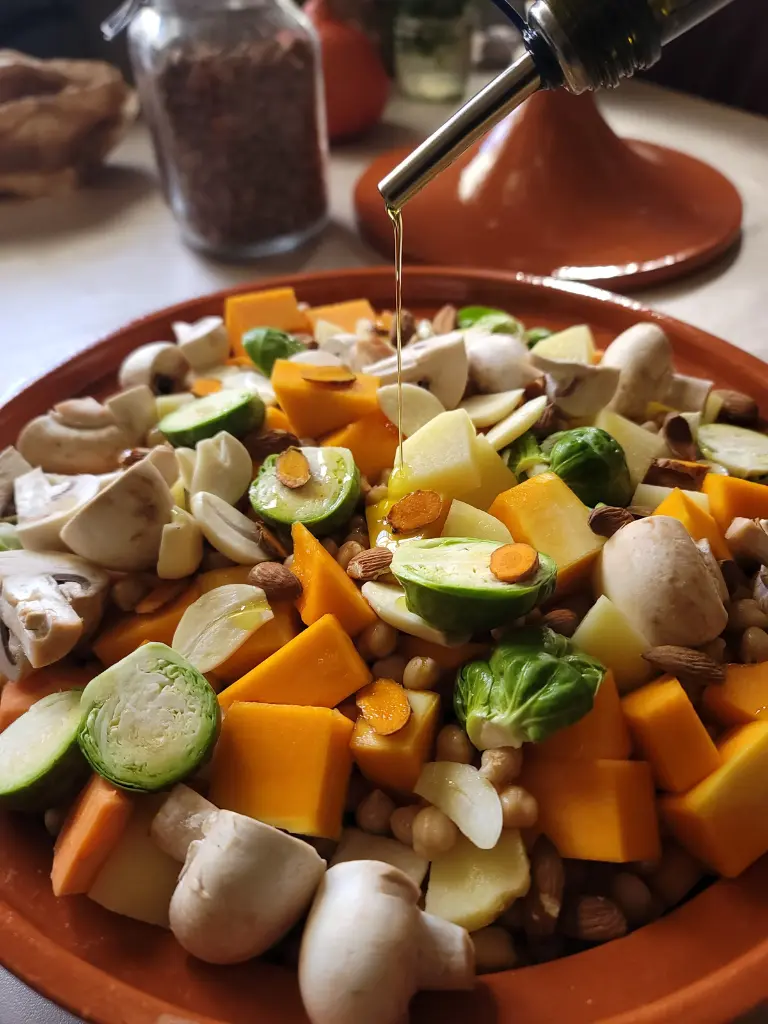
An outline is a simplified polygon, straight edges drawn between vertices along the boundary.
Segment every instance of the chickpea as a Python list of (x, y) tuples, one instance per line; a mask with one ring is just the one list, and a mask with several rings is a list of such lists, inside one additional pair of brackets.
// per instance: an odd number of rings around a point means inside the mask
[(750, 598), (734, 600), (729, 611), (729, 628), (736, 631), (745, 630), (750, 627), (768, 628), (768, 615), (761, 611), (759, 606), (755, 600)]
[(436, 744), (436, 760), (467, 764), (472, 764), (476, 751), (463, 729), (456, 725), (445, 725), (438, 734)]
[(396, 804), (381, 790), (374, 790), (359, 803), (356, 812), (356, 821), (358, 826), (362, 831), (378, 835), (387, 835), (389, 831), (389, 823)]
[(376, 679), (390, 679), (402, 684), (406, 663), (405, 658), (396, 654), (377, 661), (371, 666), (371, 671)]
[(482, 755), (480, 774), (487, 779), (498, 789), (502, 789), (517, 778), (521, 774), (523, 755), (522, 749), (508, 747), (492, 750), (485, 750)]
[(639, 927), (650, 922), (655, 915), (654, 898), (649, 886), (638, 876), (629, 872), (620, 872), (613, 878), (610, 895), (624, 915), (630, 927)]
[(363, 631), (357, 641), (358, 650), (363, 658), (368, 661), (376, 661), (389, 656), (395, 651), (398, 640), (398, 631), (385, 622), (378, 620)]
[(364, 550), (361, 544), (354, 540), (347, 539), (339, 549), (336, 558), (337, 563), (346, 571), (350, 561)]
[(502, 807), (503, 819), (503, 827), (510, 829), (521, 829), (533, 827), (538, 819), (538, 805), (535, 797), (520, 786), (509, 786), (499, 793)]
[(368, 550), (370, 547), (370, 539), (368, 533), (363, 531), (356, 531), (351, 533), (346, 537), (345, 542), (358, 544), (362, 550)]
[(403, 684), (407, 689), (416, 690), (431, 690), (437, 685), (441, 674), (440, 667), (434, 659), (427, 657), (414, 657), (407, 663), (404, 673)]
[(378, 483), (383, 486), (388, 486), (393, 471), (390, 469), (385, 469), (381, 474)]
[(457, 827), (451, 819), (435, 806), (421, 809), (414, 819), (412, 828), (413, 838), (413, 848), (416, 853), (430, 861), (441, 855), (449, 852), (454, 846), (458, 839), (459, 833)]
[(471, 937), (475, 950), (475, 959), (477, 974), (484, 974), (507, 970), (515, 966), (518, 962), (518, 958), (512, 938), (503, 927), (487, 927), (474, 933)]
[(339, 550), (339, 546), (336, 541), (331, 538), (327, 538), (322, 541), (322, 546), (332, 555), (335, 559)]
[(378, 504), (387, 498), (388, 494), (388, 488), (383, 485), (377, 485), (370, 489), (365, 496), (365, 502), (366, 506), (370, 506)]
[(740, 646), (740, 659), (747, 664), (768, 662), (768, 632), (757, 626), (749, 626), (742, 636)]
[(416, 805), (412, 805), (398, 808), (394, 811), (390, 819), (390, 829), (396, 839), (407, 846), (413, 846), (413, 825), (415, 819), (422, 809), (422, 808)]
[(367, 530), (368, 530), (366, 518), (361, 515), (355, 515), (350, 520), (347, 527), (350, 534), (358, 532), (367, 534)]

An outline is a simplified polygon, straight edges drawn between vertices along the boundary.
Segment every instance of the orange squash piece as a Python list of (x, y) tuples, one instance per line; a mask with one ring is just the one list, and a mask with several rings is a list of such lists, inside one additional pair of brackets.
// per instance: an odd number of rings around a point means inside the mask
[(355, 637), (367, 627), (377, 621), (377, 617), (355, 584), (335, 559), (303, 525), (296, 523), (292, 529), (294, 549), (294, 559), (292, 570), (302, 584), (302, 595), (297, 601), (297, 607), (304, 623), (310, 626), (325, 615), (332, 614), (351, 637)]
[(715, 558), (722, 560), (730, 559), (731, 555), (722, 531), (713, 517), (693, 501), (684, 490), (676, 488), (658, 507), (652, 515), (665, 516), (677, 519), (683, 524), (694, 541), (708, 540)]
[(69, 814), (55, 843), (51, 877), (54, 896), (61, 896), (85, 893), (90, 889), (107, 858), (120, 839), (129, 821), (134, 804), (133, 798), (126, 792), (117, 788), (98, 775), (94, 775), (81, 793)]
[(580, 759), (596, 760), (600, 759), (621, 760), (629, 758), (631, 751), (631, 741), (613, 674), (608, 672), (598, 690), (592, 711), (577, 723), (556, 733), (544, 741), (527, 748), (526, 757), (549, 757), (563, 760)]
[(555, 473), (542, 473), (500, 494), (491, 505), (489, 512), (506, 525), (515, 540), (524, 542), (555, 560), (558, 568), (558, 593), (564, 593), (574, 588), (589, 577), (590, 570), (605, 541), (592, 532), (588, 524), (590, 511)]
[(358, 374), (354, 383), (344, 387), (335, 387), (306, 381), (302, 375), (302, 364), (285, 360), (276, 360), (270, 380), (279, 403), (299, 437), (319, 438), (378, 411), (377, 393), (379, 384), (378, 378), (368, 375)]
[(665, 677), (647, 684), (625, 697), (621, 703), (635, 743), (642, 757), (650, 763), (658, 785), (667, 792), (680, 793), (686, 791), (717, 770), (721, 762), (715, 745), (678, 680), (670, 677)]
[(734, 518), (741, 517), (750, 519), (757, 518), (768, 518), (768, 486), (753, 482), (719, 474), (709, 473), (705, 479), (702, 489), (710, 498), (710, 512), (722, 532), (726, 533)]
[(349, 741), (353, 730), (353, 723), (338, 711), (316, 707), (242, 703), (234, 703), (224, 719), (211, 770), (210, 798), (219, 807), (240, 813), (293, 833), (335, 839), (339, 838), (352, 763)]
[(288, 332), (306, 333), (312, 331), (310, 320), (299, 308), (294, 288), (280, 288), (271, 290), (253, 292), (229, 297), (225, 303), (225, 324), (235, 356), (248, 356), (242, 345), (242, 335), (255, 327), (271, 327)]
[(216, 668), (215, 674), (220, 684), (217, 689), (235, 682), (291, 642), (298, 634), (301, 628), (296, 610), (291, 602), (273, 602), (271, 606), (274, 617), (260, 628), (222, 664)]
[(377, 411), (326, 437), (322, 442), (322, 446), (347, 448), (351, 453), (361, 473), (371, 481), (377, 480), (384, 470), (393, 468), (398, 446), (398, 430), (381, 411)]
[(93, 644), (93, 652), (105, 667), (115, 664), (133, 652), (144, 642), (158, 642), (171, 646), (176, 629), (186, 609), (202, 595), (198, 582), (193, 582), (180, 596), (154, 613), (143, 615), (132, 614), (124, 616), (100, 634)]
[(439, 723), (440, 709), (440, 698), (438, 694), (427, 691), (408, 691), (407, 696), (411, 709), (411, 714), (406, 726), (395, 733), (387, 736), (379, 735), (361, 714), (355, 723), (351, 743), (351, 748), (354, 759), (363, 774), (375, 786), (401, 794), (411, 794), (418, 780), (424, 765), (431, 756)]
[[(726, 683), (709, 685), (703, 694), (704, 706), (708, 713), (718, 722), (727, 727), (745, 724), (755, 721), (768, 721), (768, 663), (746, 665), (736, 664), (726, 666)], [(0, 712), (2, 709), (2, 698), (0, 698)]]
[(650, 766), (644, 762), (608, 760), (559, 760), (550, 757), (525, 760), (520, 784), (536, 797), (539, 807), (538, 828), (552, 840), (562, 857), (616, 863), (657, 859), (661, 851), (653, 781)]
[(219, 704), (225, 710), (238, 701), (334, 708), (371, 680), (370, 671), (358, 653), (352, 641), (334, 616), (327, 614), (222, 692), (219, 696)]
[(665, 823), (676, 840), (696, 858), (726, 878), (735, 878), (768, 850), (768, 723), (756, 722), (735, 729), (718, 747), (722, 766), (685, 794), (664, 796), (660, 802), (660, 810)]
[(102, 666), (98, 665), (80, 667), (63, 662), (58, 663), (38, 670), (23, 680), (17, 682), (9, 681), (4, 685), (0, 694), (0, 733), (43, 697), (55, 693), (84, 687), (102, 671)]
[(294, 433), (293, 429), (288, 418), (282, 410), (276, 407), (272, 406), (266, 408), (265, 414), (264, 427), (265, 431), (279, 430)]
[(357, 330), (357, 325), (360, 320), (368, 320), (375, 323), (377, 319), (376, 313), (368, 300), (360, 299), (308, 309), (306, 314), (311, 324), (312, 332), (316, 331), (318, 321), (324, 321), (339, 327), (345, 332), (355, 334)]

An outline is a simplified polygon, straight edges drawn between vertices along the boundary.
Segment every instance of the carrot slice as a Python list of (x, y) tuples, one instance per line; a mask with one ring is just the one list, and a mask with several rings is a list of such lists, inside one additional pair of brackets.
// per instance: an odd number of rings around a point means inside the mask
[(197, 397), (205, 397), (209, 395), (217, 393), (223, 389), (223, 387), (220, 381), (213, 379), (200, 378), (193, 383), (191, 389), (192, 393)]
[(362, 688), (356, 695), (356, 704), (365, 720), (378, 735), (387, 736), (398, 732), (406, 726), (411, 714), (411, 707), (404, 687), (392, 679), (379, 679)]
[(504, 583), (512, 584), (525, 581), (535, 575), (539, 568), (539, 556), (535, 549), (525, 543), (515, 543), (501, 546), (493, 552), (490, 562), (490, 568), (493, 575), (499, 580)]
[(104, 863), (126, 828), (133, 808), (133, 800), (129, 794), (115, 787), (100, 776), (94, 775), (75, 803), (56, 841), (51, 875), (53, 891), (56, 896), (85, 893), (90, 889)]
[(385, 519), (395, 533), (407, 532), (423, 528), (430, 525), (438, 520), (443, 510), (443, 500), (437, 492), (429, 490), (417, 490), (407, 495), (393, 505)]

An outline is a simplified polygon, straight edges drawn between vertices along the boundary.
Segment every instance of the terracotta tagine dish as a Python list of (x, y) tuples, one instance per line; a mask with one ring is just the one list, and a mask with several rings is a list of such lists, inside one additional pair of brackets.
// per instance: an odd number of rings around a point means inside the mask
[[(734, 186), (714, 168), (683, 153), (641, 141), (620, 139), (603, 119), (591, 94), (578, 97), (561, 90), (536, 94), (432, 182), (405, 208), (405, 259), (425, 263), (451, 263), (474, 267), (487, 266), (611, 286), (623, 291), (684, 275), (714, 260), (736, 242), (741, 230), (742, 202)], [(360, 232), (384, 255), (392, 253), (392, 230), (376, 186), (409, 152), (403, 149), (379, 156), (361, 177), (354, 195)]]

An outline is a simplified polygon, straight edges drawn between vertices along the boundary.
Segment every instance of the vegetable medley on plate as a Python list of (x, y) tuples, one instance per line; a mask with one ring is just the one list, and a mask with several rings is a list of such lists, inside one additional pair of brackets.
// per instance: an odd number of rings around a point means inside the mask
[(506, 310), (443, 307), (431, 321), (404, 315), (402, 453), (398, 451), (398, 390), (392, 319), (363, 300), (309, 309), (285, 289), (230, 297), (221, 316), (174, 325), (176, 340), (144, 345), (122, 362), (116, 394), (66, 400), (32, 421), (0, 456), (0, 673), (0, 806), (41, 815), (54, 840), (51, 881), (58, 898), (84, 894), (111, 911), (167, 929), (190, 955), (217, 965), (269, 955), (298, 964), (301, 993), (312, 1024), (399, 1024), (419, 989), (472, 987), (474, 976), (566, 956), (648, 924), (717, 876), (735, 878), (768, 850), (768, 442), (753, 399), (674, 372), (670, 342), (655, 323), (639, 323), (598, 352), (589, 326), (527, 329)]

